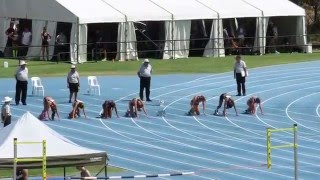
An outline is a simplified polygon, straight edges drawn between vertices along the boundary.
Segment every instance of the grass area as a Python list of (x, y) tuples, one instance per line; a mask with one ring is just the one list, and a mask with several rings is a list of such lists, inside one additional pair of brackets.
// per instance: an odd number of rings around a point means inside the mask
[[(212, 58), (194, 57), (185, 59), (167, 60), (152, 59), (151, 62), (154, 70), (154, 74), (190, 73), (219, 73), (228, 71), (232, 71), (234, 60), (234, 56), (228, 56), (224, 58)], [(81, 76), (96, 75), (135, 75), (142, 61), (110, 62), (100, 62), (90, 62), (76, 65)], [(243, 58), (246, 62), (248, 67), (250, 68), (280, 64), (284, 64), (291, 63), (314, 60), (320, 60), (320, 54), (316, 53), (311, 54), (271, 54), (260, 56), (243, 56)], [(38, 76), (42, 77), (59, 76), (66, 76), (70, 67), (70, 63), (61, 63), (57, 64), (53, 62), (39, 61), (29, 61), (28, 64), (29, 72), (29, 76)], [(0, 77), (12, 77), (18, 64), (17, 60), (0, 59), (3, 62), (8, 60), (9, 68), (5, 68), (1, 67)]]
[[(62, 177), (63, 175), (63, 168), (48, 168), (47, 171), (47, 177), (59, 176)], [(86, 168), (90, 171), (92, 176), (94, 176), (104, 167), (102, 166), (87, 166)], [(79, 171), (74, 167), (69, 167), (67, 168), (66, 169), (66, 176), (72, 176), (79, 175)], [(0, 178), (11, 177), (12, 177), (12, 170), (4, 169), (0, 169)], [(32, 177), (41, 177), (42, 170), (40, 169), (30, 169), (29, 172), (29, 176)], [(120, 168), (109, 166), (108, 165), (107, 172), (110, 173), (114, 173), (123, 172), (124, 170)], [(102, 176), (104, 173), (104, 169), (101, 173)]]

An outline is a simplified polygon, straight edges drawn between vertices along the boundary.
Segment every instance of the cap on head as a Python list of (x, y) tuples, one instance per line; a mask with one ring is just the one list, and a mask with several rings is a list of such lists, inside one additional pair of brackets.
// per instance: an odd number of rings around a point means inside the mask
[(5, 99), (2, 100), (2, 102), (9, 102), (13, 99), (7, 96), (3, 98)]
[(150, 62), (147, 58), (146, 60), (145, 58), (144, 63), (149, 63)]
[(28, 64), (23, 60), (20, 61), (20, 66)]
[(260, 103), (261, 101), (261, 99), (259, 98), (255, 98), (255, 103)]
[(69, 68), (74, 69), (77, 67), (75, 65), (70, 65), (72, 66)]

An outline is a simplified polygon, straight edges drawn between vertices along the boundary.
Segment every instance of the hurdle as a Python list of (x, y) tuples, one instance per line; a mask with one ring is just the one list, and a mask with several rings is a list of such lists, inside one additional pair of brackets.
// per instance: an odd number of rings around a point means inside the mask
[[(13, 171), (13, 178), (14, 180), (18, 178), (16, 177), (17, 169), (17, 163), (20, 162), (42, 162), (42, 179), (45, 180), (47, 179), (46, 174), (46, 140), (44, 140), (40, 142), (36, 142), (28, 141), (30, 142), (24, 141), (18, 141), (17, 138), (14, 138), (14, 148)], [(18, 144), (26, 144), (30, 145), (35, 144), (42, 144), (42, 158), (18, 158), (17, 155), (17, 148)]]
[[(298, 146), (297, 141), (297, 133), (298, 127), (297, 129), (297, 124), (294, 124), (293, 127), (289, 128), (285, 128), (275, 129), (267, 128), (267, 165), (268, 169), (271, 169), (272, 164), (271, 157), (271, 150), (273, 149), (292, 148), (294, 149), (294, 174), (295, 180), (299, 179), (298, 178), (298, 159), (297, 150)], [(293, 132), (294, 137), (293, 138), (293, 143), (289, 144), (285, 144), (276, 146), (272, 146), (271, 141), (271, 134), (278, 132)]]

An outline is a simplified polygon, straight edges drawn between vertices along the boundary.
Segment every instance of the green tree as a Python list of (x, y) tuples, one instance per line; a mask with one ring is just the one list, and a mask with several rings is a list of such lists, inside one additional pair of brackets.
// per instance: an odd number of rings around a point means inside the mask
[(317, 24), (319, 23), (319, 16), (320, 4), (320, 0), (302, 0), (302, 2), (310, 6), (311, 7), (312, 7), (314, 15), (314, 23)]

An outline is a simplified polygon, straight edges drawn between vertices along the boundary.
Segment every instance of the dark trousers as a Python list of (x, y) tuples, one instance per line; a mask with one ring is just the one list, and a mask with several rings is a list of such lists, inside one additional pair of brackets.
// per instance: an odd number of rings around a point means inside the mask
[(24, 45), (22, 44), (20, 48), (19, 55), (18, 56), (26, 57), (25, 56), (27, 55), (29, 46), (28, 45)]
[[(237, 90), (239, 96), (240, 95), (243, 94), (244, 95), (246, 94), (245, 83), (245, 77), (242, 77), (241, 73), (236, 73)], [(242, 93), (241, 92), (242, 89)]]
[(146, 100), (150, 100), (150, 87), (151, 77), (142, 77), (141, 75), (140, 80), (140, 91), (139, 95), (141, 100), (143, 100), (143, 93), (145, 87), (146, 90)]
[(21, 101), (24, 105), (26, 102), (27, 93), (28, 81), (21, 81), (17, 80), (16, 85), (16, 89), (15, 100), (16, 104), (19, 104), (20, 98), (21, 96)]

